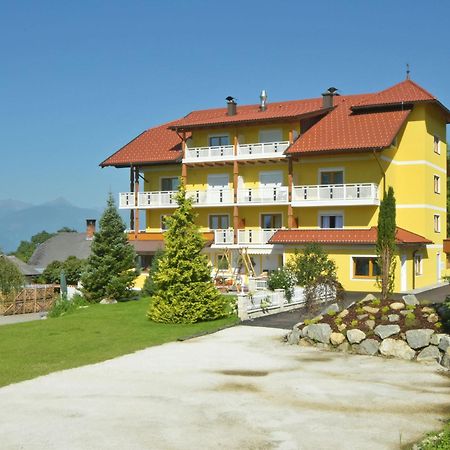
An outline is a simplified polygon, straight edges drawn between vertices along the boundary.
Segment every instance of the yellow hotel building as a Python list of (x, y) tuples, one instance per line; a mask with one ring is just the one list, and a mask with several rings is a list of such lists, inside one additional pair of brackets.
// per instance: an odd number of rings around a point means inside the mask
[(269, 272), (283, 265), (293, 252), (311, 242), (319, 242), (338, 265), (338, 276), (345, 289), (355, 291), (371, 291), (376, 289), (374, 267), (377, 217), (384, 190), (390, 185), (394, 188), (397, 205), (397, 238), (396, 293), (431, 287), (441, 282), (446, 270), (444, 243), (447, 226), (446, 222), (447, 162), (446, 125), (450, 118), (450, 111), (431, 94), (411, 80), (407, 79), (387, 89), (372, 94), (340, 96), (333, 87), (317, 98), (271, 103), (263, 90), (258, 105), (238, 105), (232, 97), (227, 97), (225, 107), (191, 112), (183, 118), (145, 131), (104, 161), (101, 166), (130, 167), (130, 191), (119, 193), (119, 208), (130, 210), (129, 238), (146, 265), (154, 252), (163, 246), (164, 216), (170, 215), (176, 206), (174, 198), (179, 182), (183, 180), (196, 208), (198, 224), (206, 239), (205, 251), (216, 268), (225, 250), (236, 255), (242, 250), (250, 256), (256, 275)]

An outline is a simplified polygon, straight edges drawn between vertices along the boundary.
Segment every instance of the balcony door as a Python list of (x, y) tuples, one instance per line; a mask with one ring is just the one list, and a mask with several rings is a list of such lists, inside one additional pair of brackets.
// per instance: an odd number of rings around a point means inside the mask
[(331, 170), (329, 171), (325, 170), (321, 170), (320, 173), (320, 184), (322, 185), (339, 184), (343, 184), (344, 180), (344, 174), (343, 170)]
[(283, 200), (280, 194), (280, 188), (283, 183), (283, 171), (267, 171), (265, 172), (260, 172), (259, 180), (260, 184), (260, 195), (262, 203), (272, 203), (278, 200), (282, 201)]
[(264, 143), (274, 142), (278, 142), (282, 141), (282, 130), (280, 129), (267, 129), (263, 130), (259, 130), (259, 142)]
[(209, 174), (207, 180), (208, 184), (207, 195), (208, 203), (224, 203), (224, 190), (228, 189), (229, 185), (229, 174)]
[(261, 214), (261, 228), (264, 229), (278, 229), (282, 227), (282, 214)]

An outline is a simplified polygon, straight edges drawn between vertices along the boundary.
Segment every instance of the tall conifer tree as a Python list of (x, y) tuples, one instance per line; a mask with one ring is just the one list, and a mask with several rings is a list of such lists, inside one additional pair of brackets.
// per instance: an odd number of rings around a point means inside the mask
[(192, 200), (186, 197), (185, 187), (181, 184), (177, 197), (178, 207), (171, 217), (165, 218), (168, 228), (165, 234), (165, 250), (158, 262), (156, 271), (153, 275), (154, 290), (148, 312), (148, 316), (152, 321), (170, 323), (193, 323), (204, 320), (211, 320), (227, 315), (227, 302), (216, 289), (211, 278), (211, 272), (206, 255), (201, 254), (204, 244), (204, 240), (194, 222), (195, 216), (192, 206)]
[(390, 186), (387, 193), (381, 202), (378, 219), (378, 232), (376, 248), (378, 259), (379, 274), (378, 283), (381, 289), (381, 295), (382, 299), (387, 299), (389, 295), (393, 292), (395, 283), (395, 258), (396, 246), (395, 242), (396, 236), (396, 203), (393, 188)]
[(85, 271), (82, 276), (83, 293), (89, 301), (97, 302), (103, 299), (118, 300), (126, 299), (131, 296), (133, 280), (136, 276), (135, 272), (136, 256), (134, 248), (129, 243), (125, 232), (125, 225), (118, 212), (111, 193), (109, 196), (106, 208), (100, 220), (99, 231), (95, 233), (91, 248), (91, 254), (88, 259)]

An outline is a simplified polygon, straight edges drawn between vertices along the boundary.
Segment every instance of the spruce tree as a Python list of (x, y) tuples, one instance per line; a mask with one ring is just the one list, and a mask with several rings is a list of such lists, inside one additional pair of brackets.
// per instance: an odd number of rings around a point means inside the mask
[(129, 244), (125, 232), (125, 225), (118, 212), (111, 193), (109, 196), (106, 208), (99, 222), (99, 231), (95, 233), (91, 248), (91, 254), (88, 258), (86, 268), (82, 276), (83, 293), (87, 300), (97, 302), (103, 299), (116, 300), (124, 300), (130, 297), (133, 281), (135, 277), (135, 266), (136, 256), (134, 248)]
[(174, 323), (194, 323), (199, 321), (216, 319), (227, 315), (227, 301), (216, 289), (211, 278), (210, 269), (206, 255), (201, 254), (204, 244), (204, 240), (194, 222), (195, 216), (192, 206), (192, 200), (186, 197), (185, 187), (181, 184), (177, 196), (178, 207), (171, 217), (165, 218), (168, 228), (165, 234), (165, 250), (158, 262), (156, 271), (153, 275), (154, 290), (148, 312), (148, 317), (155, 322)]
[(378, 219), (378, 232), (376, 248), (378, 259), (379, 276), (377, 281), (381, 289), (381, 296), (383, 300), (387, 299), (394, 289), (395, 281), (395, 260), (396, 246), (395, 242), (396, 238), (396, 203), (393, 188), (390, 186), (387, 193), (381, 202)]

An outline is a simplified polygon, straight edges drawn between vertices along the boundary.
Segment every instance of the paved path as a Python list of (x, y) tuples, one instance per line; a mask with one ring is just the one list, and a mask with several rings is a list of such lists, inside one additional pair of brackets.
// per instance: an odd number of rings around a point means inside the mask
[(398, 449), (400, 444), (420, 437), (423, 432), (440, 427), (440, 420), (449, 412), (450, 392), (450, 379), (436, 371), (434, 367), (416, 363), (361, 356), (351, 356), (288, 345), (281, 342), (284, 330), (238, 326), (215, 334), (181, 342), (166, 344), (102, 363), (56, 373), (0, 389), (0, 446), (2, 450), (155, 449), (306, 449), (359, 449)]
[(31, 321), (35, 320), (39, 320), (43, 317), (42, 316), (43, 313), (32, 313), (28, 314), (22, 314), (12, 315), (6, 316), (0, 315), (0, 326), (2, 325), (6, 325), (16, 323)]

